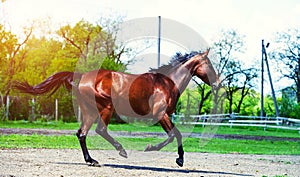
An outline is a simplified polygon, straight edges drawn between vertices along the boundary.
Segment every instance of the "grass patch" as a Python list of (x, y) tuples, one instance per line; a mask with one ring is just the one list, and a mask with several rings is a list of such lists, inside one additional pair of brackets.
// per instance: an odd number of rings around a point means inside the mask
[[(196, 152), (219, 153), (231, 153), (252, 154), (285, 155), (300, 155), (300, 142), (282, 141), (265, 141), (243, 140), (236, 140), (232, 139), (228, 140), (220, 139), (213, 138), (208, 140), (196, 138), (183, 138), (183, 145), (185, 152)], [(0, 135), (0, 148), (41, 148), (64, 149), (80, 149), (80, 146), (76, 136), (55, 136), (39, 135), (33, 134), (35, 135)], [(138, 150), (144, 150), (144, 149), (148, 143), (155, 144), (160, 142), (164, 140), (163, 138), (127, 138), (121, 137), (116, 139), (123, 145), (125, 149)], [(109, 143), (99, 136), (87, 136), (87, 145), (89, 149), (99, 149), (103, 150), (114, 149)], [(177, 152), (177, 145), (175, 141), (161, 150), (166, 151), (170, 151)]]
[[(207, 127), (198, 126), (178, 125), (179, 130), (182, 132), (193, 132), (195, 133), (212, 132), (210, 129), (211, 127), (217, 131), (212, 133), (221, 134), (243, 135), (260, 136), (288, 137), (300, 138), (300, 134), (296, 131), (289, 130), (273, 129), (268, 129), (265, 131), (260, 127), (235, 127), (231, 128), (226, 126), (205, 126)], [(76, 122), (74, 123), (65, 123), (60, 121), (56, 122), (46, 122), (36, 121), (32, 123), (25, 121), (0, 121), (0, 128), (24, 128), (43, 129), (66, 130), (77, 130), (81, 124)], [(164, 132), (161, 126), (149, 126), (144, 124), (138, 123), (133, 124), (109, 124), (108, 129), (111, 131), (116, 131), (137, 132)], [(94, 124), (91, 130), (95, 130), (96, 124)]]
[(66, 148), (71, 149), (76, 149), (80, 147), (77, 139), (76, 136), (56, 136), (36, 135), (37, 134), (29, 135), (23, 135), (14, 134), (10, 135), (1, 135), (0, 138), (0, 147), (3, 148), (40, 148), (61, 149)]
[[(192, 138), (188, 138), (184, 144), (189, 151), (194, 152), (201, 152), (226, 153), (233, 153), (250, 154), (254, 154), (277, 155), (299, 155), (300, 153), (300, 142), (282, 141), (273, 141), (275, 142), (264, 140), (266, 141), (244, 140), (238, 140), (230, 139), (232, 140), (216, 139), (212, 139), (205, 145), (201, 147), (201, 143), (203, 140)], [(196, 142), (198, 141), (200, 145), (196, 146), (195, 142)]]
[(75, 122), (71, 123), (67, 123), (60, 121), (55, 122), (55, 121), (46, 122), (42, 121), (35, 121), (31, 123), (31, 122), (23, 120), (19, 121), (0, 121), (0, 127), (3, 128), (19, 128), (38, 129), (45, 129), (64, 130), (75, 130), (79, 128), (80, 124), (81, 123)]

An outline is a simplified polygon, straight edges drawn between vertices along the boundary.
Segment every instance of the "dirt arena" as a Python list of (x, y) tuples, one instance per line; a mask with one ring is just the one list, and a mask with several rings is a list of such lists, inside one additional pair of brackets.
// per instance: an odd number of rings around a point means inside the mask
[(84, 162), (81, 150), (59, 149), (1, 149), (0, 157), (1, 161), (0, 166), (0, 176), (7, 176), (11, 177), (24, 176), (62, 177), (73, 176), (79, 177), (106, 176), (180, 176), (256, 176), (264, 176), (286, 175), (292, 177), (300, 177), (300, 156), (272, 155), (252, 155), (230, 154), (194, 153), (185, 152), (185, 163), (183, 167), (178, 167), (175, 161), (177, 154), (173, 152), (153, 152), (127, 151), (129, 156), (127, 160), (119, 156), (117, 151), (101, 150), (91, 150), (90, 153), (101, 165), (101, 167), (93, 167), (89, 166)]

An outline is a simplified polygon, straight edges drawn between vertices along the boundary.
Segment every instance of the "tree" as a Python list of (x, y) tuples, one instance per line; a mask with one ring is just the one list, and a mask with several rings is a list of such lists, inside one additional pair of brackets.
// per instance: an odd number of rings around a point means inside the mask
[(254, 83), (253, 85), (252, 81), (259, 76), (257, 74), (258, 71), (254, 68), (249, 68), (251, 69), (246, 69), (242, 71), (243, 76), (244, 74), (244, 79), (241, 79), (240, 82), (241, 83), (239, 87), (239, 99), (238, 103), (236, 107), (237, 107), (236, 112), (239, 113), (241, 112), (241, 108), (244, 100), (247, 95), (249, 95), (249, 94), (254, 87)]
[(296, 87), (294, 90), (296, 92), (297, 96), (297, 102), (300, 103), (300, 30), (298, 29), (290, 29), (284, 32), (277, 33), (276, 38), (276, 42), (279, 46), (275, 50), (271, 52), (270, 57), (273, 60), (277, 62), (277, 69), (281, 74), (282, 75), (281, 79), (286, 78), (293, 81)]
[(0, 75), (1, 79), (4, 84), (2, 88), (6, 89), (0, 91), (5, 91), (5, 96), (8, 96), (11, 90), (11, 86), (13, 79), (13, 78), (16, 73), (21, 67), (23, 62), (26, 55), (26, 51), (21, 48), (26, 44), (30, 37), (32, 33), (32, 27), (31, 27), (27, 30), (24, 31), (24, 35), (25, 35), (24, 39), (20, 42), (16, 36), (10, 32), (5, 30), (3, 26), (0, 23), (0, 52), (1, 50), (0, 57), (1, 71)]
[(81, 20), (72, 27), (69, 25), (64, 26), (59, 29), (58, 34), (67, 42), (66, 45), (70, 45), (75, 49), (76, 53), (77, 54), (75, 54), (77, 58), (81, 58), (83, 63), (86, 63), (91, 44), (93, 40), (97, 35), (97, 34), (102, 32), (102, 28), (99, 26), (94, 26), (90, 23), (86, 21)]
[[(215, 67), (217, 74), (220, 78), (221, 74), (225, 77), (220, 81), (224, 88), (215, 90), (214, 97), (214, 101), (216, 105), (221, 105), (225, 97), (228, 101), (228, 112), (231, 113), (233, 112), (233, 108), (236, 104), (236, 111), (240, 112), (241, 106), (244, 99), (248, 94), (251, 87), (253, 87), (251, 83), (253, 79), (257, 77), (256, 71), (257, 70), (251, 67), (247, 68), (242, 64), (241, 55), (245, 51), (244, 40), (244, 36), (231, 29), (232, 30), (222, 31), (220, 37), (214, 42), (212, 47), (215, 52), (217, 59), (217, 63), (215, 63)], [(212, 92), (211, 91), (204, 94), (205, 89), (200, 89), (201, 93), (200, 94), (205, 96), (201, 98), (207, 99)], [(234, 97), (236, 92), (239, 92), (240, 94), (239, 100), (235, 100)], [(225, 91), (221, 90), (225, 88)], [(202, 104), (198, 105), (201, 106)]]
[(300, 106), (299, 102), (298, 104), (295, 98), (296, 96), (296, 95), (295, 91), (293, 87), (287, 87), (280, 92), (282, 92), (282, 96), (280, 100), (279, 101), (279, 107), (280, 115), (283, 117), (299, 118), (300, 112)]
[[(107, 20), (104, 25), (96, 24), (82, 20), (75, 24), (75, 26), (67, 25), (62, 27), (58, 30), (52, 31), (42, 29), (43, 26), (33, 26), (24, 31), (23, 41), (12, 33), (6, 31), (0, 24), (0, 62), (1, 66), (0, 75), (0, 92), (4, 92), (7, 96), (10, 92), (10, 85), (14, 80), (25, 81), (32, 85), (38, 84), (54, 73), (61, 71), (73, 71), (78, 68), (78, 63), (82, 63), (80, 72), (84, 72), (101, 68), (122, 71), (126, 71), (126, 66), (132, 62), (130, 59), (125, 61), (120, 59), (123, 54), (131, 53), (133, 51), (123, 44), (117, 44), (116, 40), (118, 29), (118, 24), (122, 22), (119, 19), (111, 21)], [(55, 98), (59, 98), (59, 107), (63, 109), (63, 120), (69, 121), (74, 119), (73, 104), (71, 94), (61, 87), (55, 94), (50, 97), (39, 96), (34, 98), (41, 106), (41, 114), (45, 114), (49, 115), (53, 114), (53, 108)], [(14, 93), (9, 94), (18, 98), (20, 102), (27, 104), (31, 97), (27, 96), (17, 97), (21, 93)], [(69, 119), (67, 116), (73, 117), (73, 119)], [(16, 107), (22, 106), (19, 103)]]
[[(64, 45), (67, 50), (71, 51), (78, 58), (77, 63), (76, 69), (80, 72), (86, 72), (97, 69), (106, 69), (124, 72), (126, 68), (133, 60), (123, 61), (121, 59), (122, 54), (126, 53), (131, 52), (131, 49), (127, 48), (122, 44), (117, 44), (116, 39), (119, 29), (118, 27), (122, 21), (121, 17), (114, 20), (112, 19), (101, 18), (97, 24), (93, 24), (87, 21), (82, 20), (77, 23), (72, 27), (68, 25), (61, 27), (57, 32), (64, 40)], [(116, 115), (114, 116), (117, 117), (117, 122), (122, 120)]]
[(100, 68), (113, 70), (124, 71), (126, 70), (126, 66), (132, 61), (125, 62), (120, 59), (122, 54), (129, 51), (125, 46), (120, 45), (116, 43), (116, 39), (118, 30), (118, 26), (122, 22), (118, 20), (115, 21), (111, 19), (107, 19), (101, 24), (93, 24), (89, 22), (82, 20), (77, 23), (72, 27), (68, 25), (61, 27), (58, 33), (65, 41), (65, 46), (74, 51), (74, 53), (79, 59), (79, 63), (80, 65), (78, 69), (84, 72)]
[[(253, 89), (249, 89), (248, 94), (243, 100), (241, 106), (240, 104), (240, 108), (239, 112), (237, 111), (235, 111), (242, 115), (260, 115), (260, 103), (259, 105), (260, 97), (260, 93), (257, 92)], [(240, 95), (240, 93), (238, 92), (236, 92), (235, 95), (236, 99), (237, 97), (237, 100)]]
[(209, 98), (210, 97), (212, 93), (212, 89), (207, 85), (203, 83), (198, 82), (198, 80), (194, 79), (193, 80), (197, 86), (198, 94), (200, 94), (200, 100), (198, 106), (198, 114), (209, 113), (211, 110), (204, 109), (205, 104), (204, 103), (208, 101), (210, 101)]

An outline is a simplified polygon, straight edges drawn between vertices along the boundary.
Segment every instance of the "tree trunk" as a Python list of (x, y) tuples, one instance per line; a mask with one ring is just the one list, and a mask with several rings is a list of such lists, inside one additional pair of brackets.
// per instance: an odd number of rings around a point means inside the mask
[(242, 104), (244, 99), (248, 93), (250, 89), (249, 87), (248, 90), (244, 84), (244, 87), (242, 89), (241, 97), (238, 103), (237, 109), (237, 113), (240, 113), (241, 107)]
[(211, 94), (213, 92), (211, 90), (205, 94), (204, 93), (204, 89), (201, 93), (201, 98), (202, 98), (199, 103), (198, 110), (198, 114), (201, 115), (202, 113), (202, 108), (204, 104), (204, 103), (208, 98)]

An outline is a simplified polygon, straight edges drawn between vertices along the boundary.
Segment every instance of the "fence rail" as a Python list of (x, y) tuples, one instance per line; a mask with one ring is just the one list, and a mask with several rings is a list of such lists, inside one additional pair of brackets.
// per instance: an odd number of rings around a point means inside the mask
[(172, 121), (178, 124), (183, 124), (202, 125), (203, 127), (207, 125), (224, 126), (229, 126), (231, 129), (233, 126), (256, 127), (261, 127), (265, 130), (268, 128), (280, 129), (291, 130), (295, 130), (299, 132), (300, 135), (300, 119), (296, 119), (283, 117), (271, 117), (251, 116), (247, 116), (235, 114), (234, 113), (232, 114), (222, 114), (200, 115), (191, 115), (187, 116), (183, 115), (172, 115)]

